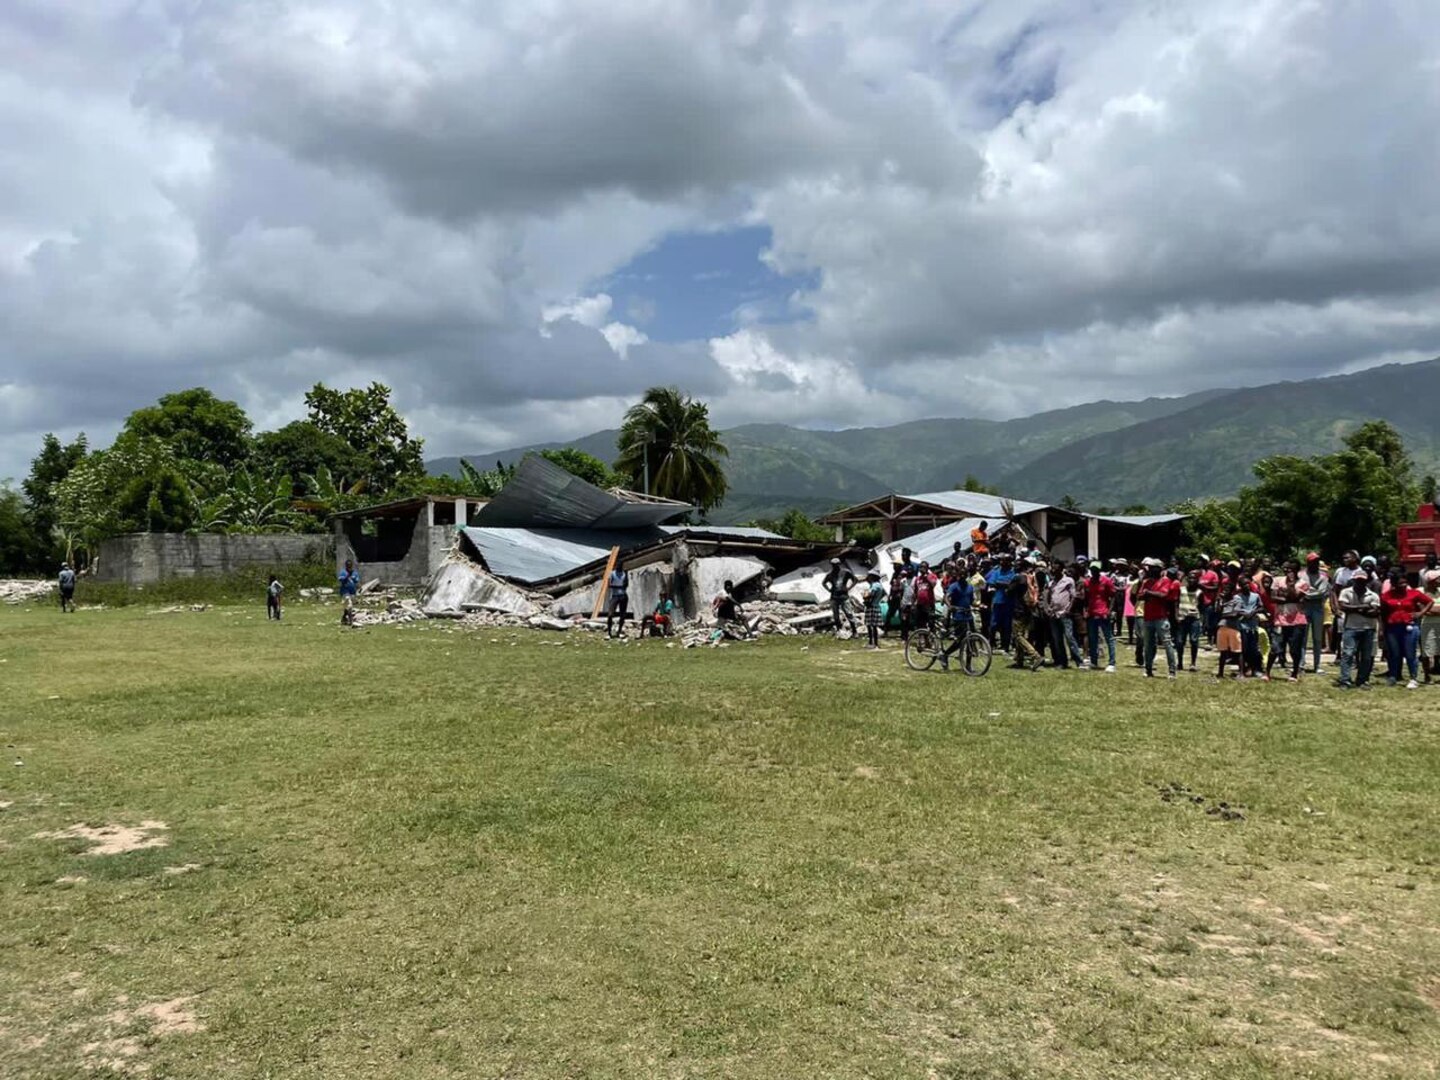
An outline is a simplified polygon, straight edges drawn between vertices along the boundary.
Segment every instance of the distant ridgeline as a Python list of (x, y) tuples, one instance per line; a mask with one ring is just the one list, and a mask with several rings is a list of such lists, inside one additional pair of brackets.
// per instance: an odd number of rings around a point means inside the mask
[[(1435, 424), (1435, 402), (1440, 395), (1440, 359), (1415, 364), (1389, 365), (1349, 375), (1135, 402), (1098, 402), (1002, 422), (965, 419), (922, 420), (883, 428), (813, 431), (774, 424), (745, 425), (724, 432), (731, 494), (711, 518), (724, 524), (779, 515), (794, 506), (814, 516), (891, 491), (945, 491), (969, 476), (1018, 498), (1056, 504), (1067, 496), (1087, 507), (1166, 506), (1183, 499), (1230, 495), (1253, 480), (1250, 464), (1273, 454), (1313, 455), (1338, 450), (1344, 435), (1368, 419), (1386, 420), (1403, 436), (1421, 474), (1440, 468), (1440, 425)], [(617, 432), (609, 429), (571, 441), (466, 455), (479, 469), (517, 462), (527, 451), (571, 446), (613, 462)], [(431, 473), (457, 472), (459, 458), (439, 458), (426, 463)]]

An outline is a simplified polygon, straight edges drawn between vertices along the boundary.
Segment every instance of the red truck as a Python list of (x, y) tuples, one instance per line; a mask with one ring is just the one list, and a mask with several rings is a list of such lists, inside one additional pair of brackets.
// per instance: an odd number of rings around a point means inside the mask
[(1419, 507), (1416, 521), (1399, 525), (1397, 532), (1397, 544), (1400, 562), (1407, 571), (1414, 571), (1423, 566), (1425, 557), (1432, 552), (1440, 553), (1440, 503), (1426, 503)]

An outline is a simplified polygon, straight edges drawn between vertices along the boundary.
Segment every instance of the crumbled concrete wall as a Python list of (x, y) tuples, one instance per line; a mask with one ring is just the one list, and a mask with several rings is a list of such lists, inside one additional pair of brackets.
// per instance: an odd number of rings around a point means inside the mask
[[(655, 564), (642, 567), (630, 572), (629, 597), (629, 611), (636, 619), (650, 614), (658, 602), (662, 588), (668, 588), (674, 575), (669, 567), (661, 564)], [(563, 617), (581, 615), (587, 618), (591, 616), (600, 587), (598, 580), (592, 584), (576, 589), (558, 599), (552, 609), (553, 614)]]
[(493, 577), (473, 563), (457, 559), (446, 563), (439, 568), (429, 582), (421, 601), (421, 611), (428, 616), (460, 616), (471, 610), (482, 610), (527, 617), (539, 614), (541, 610), (523, 592)]
[(102, 582), (120, 582), (130, 585), (148, 585), (175, 578), (227, 574), (251, 568), (261, 570), (308, 561), (329, 561), (333, 539), (322, 535), (290, 534), (239, 535), (143, 533), (120, 536), (102, 542), (97, 553), (95, 579)]
[(684, 603), (685, 609), (692, 614), (710, 614), (712, 601), (723, 591), (723, 583), (730, 579), (737, 589), (769, 573), (770, 566), (761, 559), (747, 556), (716, 556), (693, 559), (690, 563)]
[(343, 522), (337, 519), (334, 537), (334, 550), (337, 573), (347, 559), (353, 560), (360, 571), (362, 583), (376, 581), (389, 585), (408, 587), (423, 587), (444, 563), (456, 539), (456, 527), (452, 525), (429, 526), (425, 512), (419, 511), (417, 515), (408, 551), (402, 560), (365, 562), (357, 557), (345, 532)]

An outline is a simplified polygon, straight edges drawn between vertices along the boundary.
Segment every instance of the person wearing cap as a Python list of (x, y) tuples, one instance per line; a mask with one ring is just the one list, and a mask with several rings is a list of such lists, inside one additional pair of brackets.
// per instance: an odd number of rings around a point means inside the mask
[(1061, 569), (1051, 578), (1045, 590), (1043, 610), (1048, 617), (1051, 647), (1057, 666), (1067, 670), (1072, 662), (1078, 668), (1084, 666), (1083, 658), (1073, 632), (1071, 617), (1076, 602), (1077, 586), (1075, 577)]
[(1312, 551), (1306, 555), (1306, 567), (1299, 579), (1301, 588), (1304, 594), (1303, 607), (1308, 626), (1313, 662), (1312, 671), (1319, 673), (1324, 643), (1325, 613), (1328, 606), (1332, 588), (1329, 576), (1322, 566), (1319, 554)]
[(873, 650), (879, 649), (879, 635), (881, 623), (881, 606), (887, 592), (880, 582), (880, 574), (876, 571), (872, 570), (867, 573), (863, 596), (864, 619), (867, 635), (866, 649)]
[(1432, 551), (1425, 555), (1424, 567), (1419, 574), (1420, 587), (1432, 604), (1429, 612), (1421, 618), (1421, 647), (1424, 682), (1428, 684), (1435, 678), (1440, 678), (1440, 557)]
[(1116, 582), (1103, 572), (1099, 561), (1089, 563), (1089, 575), (1084, 600), (1087, 623), (1089, 657), (1091, 668), (1098, 668), (1100, 663), (1099, 646), (1103, 639), (1107, 648), (1107, 665), (1104, 669), (1106, 673), (1115, 673), (1115, 637), (1111, 610), (1116, 593)]
[(842, 627), (842, 618), (847, 622), (852, 636), (856, 633), (856, 622), (848, 607), (850, 590), (857, 584), (855, 575), (842, 565), (839, 557), (831, 559), (830, 571), (822, 581), (822, 586), (829, 596), (831, 612), (834, 624), (834, 632), (838, 636)]
[(1013, 626), (1016, 608), (1009, 593), (1016, 576), (1012, 556), (1007, 553), (1000, 556), (999, 565), (990, 571), (986, 578), (987, 587), (991, 593), (992, 633), (992, 645), (997, 635), (1001, 651), (1008, 651), (1011, 647)]
[(62, 613), (74, 613), (74, 604), (73, 600), (76, 582), (76, 574), (67, 561), (62, 563), (57, 580)]
[(1376, 639), (1380, 624), (1380, 607), (1378, 594), (1369, 589), (1369, 574), (1362, 568), (1351, 573), (1347, 586), (1339, 593), (1338, 604), (1343, 619), (1342, 646), (1338, 686), (1343, 689), (1368, 687), (1375, 659)]

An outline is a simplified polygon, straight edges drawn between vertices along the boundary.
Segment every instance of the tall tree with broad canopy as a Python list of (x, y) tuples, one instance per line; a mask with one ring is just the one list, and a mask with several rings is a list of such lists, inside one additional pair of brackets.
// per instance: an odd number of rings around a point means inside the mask
[(640, 402), (627, 411), (618, 440), (619, 455), (614, 468), (634, 490), (643, 488), (648, 467), (649, 494), (689, 502), (706, 512), (722, 502), (729, 486), (720, 459), (728, 457), (728, 450), (710, 424), (707, 405), (672, 387), (651, 387)]
[(208, 389), (198, 387), (163, 395), (156, 405), (136, 410), (127, 419), (123, 431), (141, 438), (156, 438), (165, 442), (177, 459), (216, 465), (228, 470), (244, 462), (251, 452), (251, 420), (237, 403), (219, 399)]
[(423, 476), (423, 439), (411, 439), (405, 421), (390, 403), (391, 388), (375, 381), (369, 387), (338, 391), (317, 383), (305, 396), (311, 423), (324, 432), (342, 439), (358, 456), (364, 475), (345, 480), (363, 480), (367, 491), (376, 495), (389, 492), (405, 477)]

